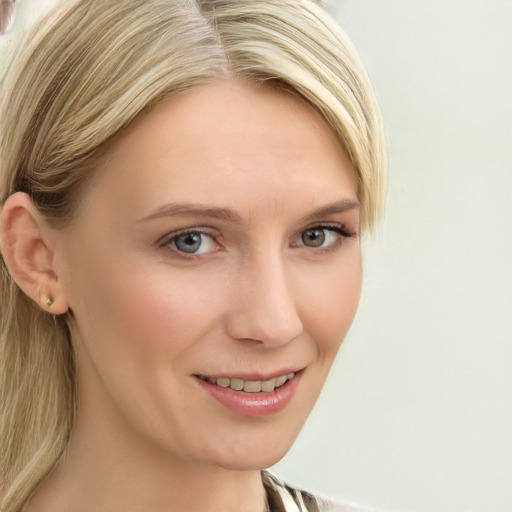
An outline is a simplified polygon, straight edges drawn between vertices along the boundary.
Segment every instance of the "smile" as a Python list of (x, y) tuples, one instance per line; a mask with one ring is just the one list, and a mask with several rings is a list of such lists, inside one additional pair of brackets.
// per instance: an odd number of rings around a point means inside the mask
[(199, 378), (211, 384), (217, 385), (222, 388), (229, 388), (235, 391), (242, 391), (246, 393), (269, 393), (282, 386), (287, 382), (295, 377), (295, 372), (286, 374), (266, 380), (245, 380), (240, 378), (218, 377), (215, 378), (202, 375), (199, 375)]
[(280, 375), (263, 380), (254, 378), (258, 375), (251, 375), (247, 378), (220, 376), (208, 376), (200, 373), (194, 376), (200, 387), (217, 402), (232, 412), (238, 415), (255, 417), (275, 414), (285, 409), (292, 400), (298, 389), (299, 383), (304, 375), (305, 369)]

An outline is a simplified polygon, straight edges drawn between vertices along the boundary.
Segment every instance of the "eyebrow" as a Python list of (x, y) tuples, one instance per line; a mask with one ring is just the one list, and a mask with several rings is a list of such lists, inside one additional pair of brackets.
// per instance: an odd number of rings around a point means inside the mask
[[(206, 217), (213, 218), (237, 224), (242, 224), (243, 222), (241, 214), (235, 210), (207, 205), (198, 203), (176, 203), (162, 206), (150, 214), (138, 220), (137, 223), (144, 223), (158, 218), (180, 216), (184, 215)], [(360, 202), (356, 199), (345, 199), (331, 203), (309, 213), (301, 219), (304, 222), (315, 220), (322, 217), (347, 211), (360, 208)]]
[(355, 199), (346, 199), (334, 202), (320, 208), (308, 214), (302, 218), (302, 222), (305, 222), (317, 220), (319, 218), (352, 210), (356, 209), (360, 210), (360, 203), (358, 199), (354, 198)]
[(242, 223), (242, 218), (239, 212), (233, 210), (196, 203), (177, 203), (175, 204), (163, 205), (149, 215), (137, 221), (138, 223), (150, 221), (162, 217), (170, 217), (184, 215), (191, 215), (214, 218), (235, 223)]

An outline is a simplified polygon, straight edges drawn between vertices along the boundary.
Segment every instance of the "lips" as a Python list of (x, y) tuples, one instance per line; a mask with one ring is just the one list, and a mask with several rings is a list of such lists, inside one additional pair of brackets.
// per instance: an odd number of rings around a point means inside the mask
[(203, 375), (198, 375), (202, 380), (223, 388), (230, 388), (231, 390), (248, 393), (258, 393), (262, 392), (267, 393), (272, 392), (276, 389), (281, 387), (287, 382), (295, 377), (295, 372), (290, 372), (279, 376), (264, 380), (244, 379), (236, 377), (227, 377), (223, 376), (219, 377), (211, 377)]
[(221, 405), (237, 415), (250, 416), (262, 416), (275, 414), (285, 409), (292, 400), (295, 394), (304, 371), (300, 370), (293, 372), (279, 372), (270, 377), (257, 375), (233, 376), (221, 376), (195, 375), (196, 381), (203, 390)]

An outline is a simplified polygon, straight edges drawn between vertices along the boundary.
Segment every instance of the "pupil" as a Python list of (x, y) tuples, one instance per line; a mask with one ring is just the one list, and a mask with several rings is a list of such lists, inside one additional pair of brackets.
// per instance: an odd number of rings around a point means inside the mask
[(322, 246), (325, 241), (325, 234), (324, 230), (320, 229), (312, 229), (314, 230), (309, 230), (303, 233), (302, 238), (304, 245), (313, 247), (317, 247)]
[(182, 235), (176, 238), (175, 243), (177, 249), (183, 252), (188, 253), (193, 253), (197, 251), (201, 245), (201, 235), (196, 233), (187, 233), (189, 234)]

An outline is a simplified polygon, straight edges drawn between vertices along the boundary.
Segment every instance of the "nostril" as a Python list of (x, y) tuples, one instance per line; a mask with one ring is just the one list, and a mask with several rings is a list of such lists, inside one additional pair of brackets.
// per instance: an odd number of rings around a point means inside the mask
[(279, 251), (270, 249), (259, 253), (257, 258), (247, 261), (245, 267), (241, 268), (226, 305), (225, 317), (225, 325), (227, 333), (231, 338), (236, 340), (261, 344), (267, 347), (276, 347), (284, 345), (297, 338), (304, 330), (301, 313), (297, 307), (300, 292), (288, 271)]
[(295, 310), (283, 311), (278, 308), (271, 313), (263, 308), (261, 310), (254, 308), (241, 308), (230, 314), (230, 319), (228, 323), (228, 329), (230, 336), (243, 342), (258, 343), (270, 347), (276, 347), (285, 345), (300, 336), (303, 331), (303, 325), (299, 316)]

